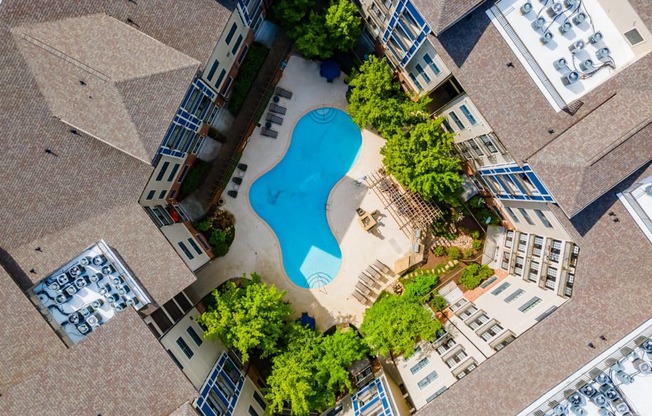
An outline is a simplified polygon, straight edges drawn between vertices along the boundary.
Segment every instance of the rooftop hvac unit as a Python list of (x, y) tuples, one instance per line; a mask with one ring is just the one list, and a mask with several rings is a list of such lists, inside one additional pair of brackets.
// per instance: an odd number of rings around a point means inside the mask
[(535, 20), (534, 20), (532, 24), (535, 29), (541, 29), (545, 26), (546, 22), (546, 19), (542, 17), (540, 17)]
[(610, 378), (606, 373), (602, 372), (595, 377), (595, 381), (600, 385), (611, 384), (612, 382)]
[(630, 410), (629, 405), (625, 402), (620, 399), (614, 403), (615, 410), (620, 414), (627, 414)]
[(601, 389), (602, 392), (606, 398), (612, 401), (619, 399), (620, 397), (619, 393), (610, 385), (603, 385)]
[[(554, 68), (557, 70), (562, 70), (566, 68), (567, 66), (567, 62), (565, 58), (560, 58), (553, 63)], [(652, 185), (649, 187), (652, 188)]]
[(572, 7), (576, 4), (577, 4), (577, 0), (565, 0), (564, 3), (568, 9)]
[[(641, 344), (641, 348), (648, 353), (652, 353), (652, 339), (649, 339), (647, 340)], [(652, 188), (652, 185), (650, 185), (649, 188)]]
[(585, 13), (581, 12), (579, 12), (572, 18), (573, 22), (575, 25), (579, 25), (585, 21), (587, 17)]
[(580, 392), (584, 395), (589, 398), (593, 397), (597, 392), (597, 391), (591, 384), (587, 384), (580, 388)]
[(562, 77), (562, 83), (565, 85), (570, 85), (576, 82), (580, 79), (580, 77), (579, 73), (575, 71), (572, 71)]
[(553, 38), (553, 36), (552, 32), (548, 32), (550, 31), (546, 32), (540, 38), (540, 40), (542, 44), (546, 44), (550, 42)]
[(597, 394), (591, 398), (592, 402), (597, 406), (600, 407), (606, 407), (608, 402), (606, 397), (602, 394)]
[(568, 415), (568, 410), (567, 406), (564, 406), (560, 404), (554, 408), (553, 413), (554, 416), (564, 416)]
[(567, 20), (559, 26), (559, 30), (561, 34), (565, 34), (566, 33), (572, 29), (572, 27), (571, 23)]
[(575, 53), (579, 51), (584, 49), (585, 45), (584, 41), (580, 40), (579, 40), (575, 42), (574, 42), (569, 46), (569, 50), (573, 53)]
[(598, 415), (601, 416), (614, 416), (613, 412), (606, 408), (601, 408), (600, 410), (599, 408)]
[(582, 61), (579, 65), (580, 69), (583, 71), (588, 71), (592, 69), (593, 69), (593, 61), (589, 59)]
[(601, 32), (600, 31), (596, 31), (595, 33), (589, 36), (588, 40), (591, 44), (595, 44), (599, 42), (603, 39), (603, 36)]
[(585, 416), (587, 413), (587, 411), (581, 407), (575, 405), (571, 407), (571, 412), (576, 416)]
[(610, 59), (610, 51), (607, 47), (599, 49), (596, 53), (596, 57), (601, 61)]
[(652, 185), (648, 185), (645, 189), (645, 193), (649, 196), (652, 196)]
[(533, 7), (531, 3), (529, 2), (527, 2), (523, 4), (520, 9), (522, 14), (527, 14), (533, 10)]
[(634, 377), (633, 377), (629, 374), (623, 371), (617, 371), (615, 374), (617, 380), (624, 384), (630, 384), (634, 382)]
[(563, 9), (563, 8), (562, 4), (557, 2), (558, 3), (553, 3), (553, 5), (547, 9), (547, 14), (551, 17), (553, 17), (561, 13)]
[(633, 361), (633, 365), (640, 373), (645, 374), (652, 374), (652, 365), (646, 361), (645, 361), (641, 359), (637, 359)]
[(584, 404), (584, 398), (580, 393), (576, 392), (571, 395), (568, 398), (569, 403), (574, 406), (580, 406)]

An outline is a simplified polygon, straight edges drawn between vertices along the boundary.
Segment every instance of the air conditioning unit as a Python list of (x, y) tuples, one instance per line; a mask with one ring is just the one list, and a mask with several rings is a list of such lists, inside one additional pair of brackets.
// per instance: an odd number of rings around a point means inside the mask
[(569, 8), (570, 8), (577, 4), (577, 0), (565, 0), (564, 3), (568, 9)]
[(562, 83), (567, 86), (573, 84), (578, 81), (580, 78), (579, 72), (573, 71), (569, 72), (569, 73), (562, 77)]
[(587, 16), (585, 13), (581, 12), (579, 12), (572, 18), (573, 22), (575, 25), (579, 25), (585, 21), (587, 17)]
[(634, 377), (627, 373), (623, 371), (617, 371), (615, 374), (616, 379), (620, 381), (621, 383), (626, 384), (630, 384), (634, 382)]
[(593, 61), (589, 59), (582, 61), (579, 65), (580, 69), (583, 71), (589, 71), (594, 68)]
[(568, 410), (567, 406), (559, 405), (558, 405), (554, 408), (553, 413), (553, 415), (556, 416), (564, 416), (568, 415)]
[(533, 7), (531, 3), (529, 2), (527, 2), (523, 4), (520, 9), (522, 14), (525, 14), (523, 15), (530, 13), (533, 9)]
[(544, 35), (540, 37), (540, 40), (542, 44), (546, 44), (550, 42), (553, 38), (554, 37), (552, 33), (552, 32), (547, 31), (549, 32), (545, 32)]
[(588, 40), (591, 44), (595, 44), (599, 42), (603, 39), (603, 35), (600, 31), (596, 31), (595, 33), (589, 36)]
[(553, 17), (561, 13), (563, 9), (563, 8), (562, 4), (557, 2), (558, 3), (553, 3), (553, 5), (547, 9), (547, 14), (551, 17)]
[(605, 385), (601, 387), (601, 390), (604, 395), (608, 399), (612, 401), (616, 400), (616, 399), (620, 398), (620, 394), (610, 385)]
[(613, 412), (606, 408), (600, 408), (598, 412), (598, 416), (615, 416)]
[(597, 392), (597, 391), (591, 384), (587, 384), (585, 385), (579, 389), (580, 393), (589, 398), (593, 397)]
[(652, 374), (652, 365), (648, 362), (641, 359), (635, 359), (632, 363), (635, 369), (636, 368), (640, 373), (645, 374)]
[(613, 405), (618, 413), (622, 415), (629, 413), (630, 409), (628, 404), (624, 401), (621, 399), (617, 399), (613, 404)]
[(600, 385), (604, 386), (602, 385), (612, 384), (611, 378), (606, 374), (607, 373), (602, 372), (596, 376), (594, 380)]
[(581, 407), (579, 406), (575, 406), (575, 405), (571, 407), (571, 412), (576, 416), (583, 416), (587, 415), (587, 411)]
[(559, 26), (559, 30), (561, 34), (565, 34), (566, 33), (572, 29), (572, 24), (567, 20)]
[(575, 42), (574, 42), (569, 46), (569, 50), (574, 53), (584, 49), (585, 45), (584, 41), (580, 40), (579, 40)]
[(561, 58), (552, 63), (554, 67), (557, 70), (562, 70), (566, 68), (567, 68), (567, 62), (565, 58)]
[(534, 29), (541, 29), (545, 26), (546, 22), (546, 19), (542, 17), (540, 17), (535, 20), (534, 20), (532, 24)]
[(569, 403), (574, 406), (580, 406), (584, 404), (584, 398), (580, 393), (576, 392), (571, 395), (568, 398)]
[[(641, 344), (641, 348), (648, 353), (652, 353), (652, 339), (648, 339), (648, 340), (644, 342)], [(652, 188), (652, 185), (649, 185), (648, 188)], [(647, 188), (646, 191), (647, 193)]]
[(601, 61), (610, 59), (610, 51), (607, 47), (599, 49), (596, 53), (596, 57)]
[(608, 403), (608, 401), (604, 394), (597, 394), (591, 398), (592, 401), (596, 406), (601, 407), (606, 407)]

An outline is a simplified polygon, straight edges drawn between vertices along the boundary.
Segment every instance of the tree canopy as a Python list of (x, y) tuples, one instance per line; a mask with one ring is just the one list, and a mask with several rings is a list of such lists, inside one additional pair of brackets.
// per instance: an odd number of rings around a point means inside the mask
[(354, 331), (342, 332), (338, 331), (329, 337), (294, 323), (287, 332), (287, 345), (283, 352), (274, 358), (271, 373), (267, 380), (268, 387), (266, 394), (272, 412), (280, 412), (288, 404), (293, 415), (301, 416), (308, 415), (312, 410), (323, 411), (335, 404), (336, 394), (346, 388), (351, 389), (347, 368), (355, 361), (364, 357), (367, 351), (366, 346)]
[(361, 17), (355, 5), (349, 0), (335, 0), (331, 2), (325, 16), (325, 26), (328, 33), (329, 42), (339, 50), (347, 50), (352, 49), (361, 33)]
[(260, 350), (262, 358), (279, 352), (278, 342), (285, 332), (286, 321), (292, 312), (291, 308), (283, 299), (285, 292), (280, 291), (274, 286), (269, 286), (260, 282), (260, 277), (254, 273), (251, 281), (244, 276), (240, 283), (228, 282), (224, 288), (213, 292), (215, 303), (196, 320), (207, 327), (204, 336), (208, 339), (220, 339), (227, 347), (237, 349), (242, 355), (243, 361), (248, 361), (250, 352), (255, 349)]
[(493, 275), (494, 271), (493, 269), (486, 265), (481, 265), (476, 263), (472, 263), (467, 266), (462, 272), (460, 278), (460, 283), (467, 289), (473, 289), (480, 285), (481, 282), (486, 279)]
[(429, 119), (413, 126), (407, 134), (395, 134), (389, 137), (381, 151), (385, 168), (392, 175), (405, 187), (411, 191), (419, 194), (425, 199), (455, 205), (459, 205), (458, 198), (462, 189), (463, 179), (461, 175), (461, 162), (454, 154), (454, 146), (453, 135), (445, 131), (441, 126), (441, 119), (435, 120)]
[(440, 322), (434, 319), (430, 311), (416, 298), (409, 296), (399, 296), (391, 294), (379, 299), (365, 312), (363, 322), (360, 328), (366, 342), (375, 353), (386, 356), (390, 354), (410, 356), (414, 351), (414, 347), (419, 340), (433, 339), (442, 326)]

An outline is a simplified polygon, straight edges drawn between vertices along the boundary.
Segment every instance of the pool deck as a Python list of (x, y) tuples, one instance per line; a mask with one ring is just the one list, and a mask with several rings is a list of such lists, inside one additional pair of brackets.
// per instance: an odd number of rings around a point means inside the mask
[[(272, 129), (279, 132), (277, 140), (261, 136), (259, 127), (254, 131), (241, 159), (248, 167), (236, 199), (224, 195), (226, 202), (222, 208), (231, 212), (236, 219), (236, 236), (228, 254), (209, 263), (197, 272), (198, 280), (187, 291), (196, 301), (228, 279), (255, 271), (260, 274), (265, 282), (270, 283), (287, 292), (286, 298), (297, 312), (307, 312), (316, 318), (318, 328), (324, 330), (337, 323), (348, 322), (359, 326), (365, 307), (351, 296), (358, 274), (377, 259), (392, 267), (394, 261), (411, 251), (410, 241), (384, 209), (382, 203), (364, 183), (358, 185), (356, 181), (381, 166), (380, 149), (385, 141), (367, 129), (362, 132), (363, 142), (359, 158), (347, 175), (338, 182), (330, 193), (328, 215), (329, 224), (340, 245), (342, 253), (342, 266), (339, 273), (330, 284), (320, 289), (305, 289), (297, 286), (285, 275), (278, 241), (272, 230), (252, 209), (248, 197), (250, 185), (259, 177), (272, 168), (281, 160), (288, 149), (293, 128), (301, 117), (315, 108), (325, 107), (346, 108), (345, 94), (347, 87), (343, 82), (343, 75), (331, 84), (319, 76), (319, 63), (292, 56), (279, 83), (281, 87), (293, 92), (292, 100), (281, 98), (278, 104), (288, 108), (282, 125), (273, 125)], [(382, 216), (378, 229), (380, 236), (365, 232), (358, 223), (356, 210), (358, 206), (369, 212), (380, 209)], [(292, 213), (288, 213), (288, 221), (292, 221)], [(227, 189), (232, 189), (232, 182)]]

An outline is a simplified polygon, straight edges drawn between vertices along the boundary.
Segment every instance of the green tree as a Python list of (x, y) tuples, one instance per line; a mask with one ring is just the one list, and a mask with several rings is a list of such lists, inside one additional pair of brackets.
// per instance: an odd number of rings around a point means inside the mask
[(433, 296), (431, 301), (430, 302), (430, 303), (432, 307), (435, 311), (440, 312), (444, 310), (447, 307), (448, 303), (444, 297), (438, 294), (434, 296)]
[(310, 15), (308, 22), (301, 26), (301, 29), (297, 31), (295, 46), (300, 53), (308, 59), (319, 58), (324, 59), (329, 58), (333, 55), (335, 47), (329, 40), (328, 36), (328, 32), (324, 30), (325, 20), (324, 16), (318, 13), (313, 11)]
[(378, 300), (365, 312), (363, 321), (360, 330), (371, 350), (378, 354), (385, 356), (389, 354), (410, 356), (414, 351), (415, 344), (420, 340), (433, 339), (442, 326), (420, 302), (411, 297), (406, 296), (388, 295)]
[(445, 131), (441, 126), (442, 119), (434, 120), (429, 120), (415, 125), (407, 134), (395, 134), (389, 138), (381, 151), (383, 158), (383, 163), (388, 173), (394, 176), (404, 187), (420, 195), (425, 199), (459, 206), (459, 196), (462, 190), (463, 179), (461, 175), (461, 162), (453, 153), (454, 146), (453, 135)]
[(324, 336), (317, 332), (294, 323), (288, 330), (287, 345), (283, 352), (273, 359), (271, 374), (268, 378), (266, 396), (270, 404), (270, 412), (279, 412), (288, 404), (293, 415), (308, 415), (310, 411), (323, 411), (335, 404), (336, 394), (345, 388), (351, 388), (348, 376), (348, 368), (354, 361), (362, 358), (368, 350), (354, 331), (337, 332), (330, 336)]
[(243, 361), (248, 361), (250, 352), (255, 349), (260, 350), (262, 358), (279, 352), (279, 340), (285, 333), (286, 321), (292, 312), (291, 308), (283, 299), (285, 292), (277, 290), (275, 286), (269, 286), (260, 282), (260, 277), (254, 273), (251, 281), (244, 276), (240, 283), (228, 282), (223, 290), (214, 290), (215, 305), (199, 316), (197, 320), (208, 328), (204, 336), (208, 339), (220, 339), (227, 347), (237, 349), (242, 355)]
[(476, 263), (472, 263), (465, 268), (462, 272), (460, 278), (460, 283), (467, 289), (473, 289), (480, 285), (481, 282), (486, 279), (493, 275), (494, 271), (493, 269), (486, 265), (481, 265)]
[(405, 290), (402, 296), (412, 297), (421, 302), (427, 302), (431, 292), (438, 282), (439, 279), (437, 275), (430, 273), (426, 273), (419, 275), (410, 283), (406, 285)]
[(328, 33), (329, 42), (339, 50), (347, 51), (353, 47), (361, 32), (361, 18), (355, 5), (349, 0), (333, 0), (330, 5), (325, 16), (325, 26)]
[(301, 26), (300, 23), (308, 17), (310, 11), (314, 6), (314, 0), (278, 0), (273, 5), (270, 12), (270, 19), (274, 21), (287, 30), (292, 35)]

